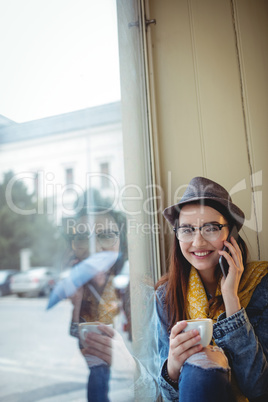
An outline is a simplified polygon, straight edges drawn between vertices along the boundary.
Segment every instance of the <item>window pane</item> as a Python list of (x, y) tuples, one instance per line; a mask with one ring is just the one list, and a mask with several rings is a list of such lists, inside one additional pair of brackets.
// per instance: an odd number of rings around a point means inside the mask
[[(1, 378), (5, 385), (0, 392), (0, 399), (30, 401), (36, 398), (53, 401), (86, 400), (96, 401), (96, 394), (113, 402), (138, 400), (149, 395), (152, 401), (157, 393), (154, 374), (155, 370), (154, 284), (157, 269), (156, 250), (157, 227), (153, 225), (150, 159), (142, 49), (142, 32), (137, 24), (130, 25), (140, 19), (139, 1), (105, 0), (91, 1), (41, 0), (12, 0), (0, 5), (0, 29), (5, 40), (0, 45), (3, 62), (0, 71), (0, 279), (12, 278), (2, 288), (0, 318), (3, 325), (0, 335), (3, 352), (0, 359)], [(99, 328), (96, 322), (105, 326)]]

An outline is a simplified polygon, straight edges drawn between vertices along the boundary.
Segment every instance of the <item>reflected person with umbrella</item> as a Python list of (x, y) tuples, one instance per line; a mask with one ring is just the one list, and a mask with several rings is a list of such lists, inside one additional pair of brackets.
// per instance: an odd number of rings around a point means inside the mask
[[(110, 374), (111, 356), (108, 351), (107, 345), (107, 336), (112, 332), (111, 328), (106, 329), (103, 325), (113, 324), (114, 318), (120, 311), (118, 299), (113, 284), (113, 279), (121, 270), (126, 258), (127, 246), (126, 248), (125, 223), (121, 213), (113, 210), (105, 210), (101, 208), (96, 208), (89, 213), (85, 208), (80, 212), (72, 229), (71, 240), (71, 244), (74, 255), (74, 265), (78, 264), (82, 261), (86, 259), (92, 254), (110, 252), (117, 253), (118, 257), (114, 264), (109, 270), (98, 272), (91, 280), (81, 287), (72, 295), (71, 300), (73, 304), (73, 310), (70, 330), (70, 334), (79, 339), (79, 347), (87, 363), (90, 370), (88, 382), (88, 401), (101, 402), (109, 401), (108, 395)], [(79, 323), (83, 322), (98, 322), (102, 324), (102, 330), (103, 335), (89, 334), (86, 336), (84, 341), (79, 338)]]

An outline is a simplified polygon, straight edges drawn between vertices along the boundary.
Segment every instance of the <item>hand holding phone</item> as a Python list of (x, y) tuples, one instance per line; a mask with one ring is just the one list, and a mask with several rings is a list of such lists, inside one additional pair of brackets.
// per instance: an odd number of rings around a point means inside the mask
[[(229, 265), (227, 261), (224, 257), (225, 256), (220, 256), (219, 261), (220, 266), (223, 274), (224, 278), (226, 278), (229, 270)], [(238, 233), (236, 225), (234, 225), (230, 231), (229, 235), (228, 236), (227, 241), (230, 242), (230, 238), (233, 237), (237, 242), (239, 234)], [(222, 251), (227, 251), (229, 255), (230, 253), (228, 247), (224, 246)]]

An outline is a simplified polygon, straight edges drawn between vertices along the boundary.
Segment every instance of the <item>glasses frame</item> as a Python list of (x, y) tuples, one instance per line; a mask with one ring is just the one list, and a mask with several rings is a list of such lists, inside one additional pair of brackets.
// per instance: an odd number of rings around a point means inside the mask
[(111, 247), (115, 245), (117, 242), (120, 236), (120, 232), (116, 231), (102, 231), (104, 232), (96, 233), (95, 236), (96, 237), (98, 242), (104, 247), (105, 247), (102, 242), (103, 241), (100, 237), (100, 235), (107, 234), (111, 234), (111, 233), (115, 235), (114, 242), (110, 245)]
[[(206, 223), (199, 227), (196, 227), (189, 225), (174, 227), (173, 230), (175, 233), (177, 239), (182, 242), (187, 243), (192, 242), (197, 228), (199, 230), (202, 237), (206, 240), (208, 240), (203, 236), (202, 232), (201, 232), (204, 227), (214, 225), (212, 226), (217, 226), (219, 229), (219, 235), (220, 235), (222, 228), (231, 226), (227, 223), (228, 224), (210, 223)], [(187, 228), (192, 230), (192, 236), (191, 240), (187, 241), (180, 240), (177, 233), (178, 233), (178, 229), (180, 229), (181, 228)]]
[[(102, 231), (102, 232), (90, 234), (80, 233), (80, 234), (78, 233), (72, 236), (72, 240), (77, 243), (78, 242), (84, 242), (89, 240), (91, 236), (94, 236), (102, 247), (106, 247), (105, 246), (103, 242), (103, 239), (100, 238), (100, 235), (107, 234), (111, 234), (111, 233), (115, 235), (114, 242), (110, 245), (111, 247), (115, 245), (117, 242), (120, 236), (120, 232), (116, 231)], [(78, 236), (85, 237), (82, 239), (77, 239)]]

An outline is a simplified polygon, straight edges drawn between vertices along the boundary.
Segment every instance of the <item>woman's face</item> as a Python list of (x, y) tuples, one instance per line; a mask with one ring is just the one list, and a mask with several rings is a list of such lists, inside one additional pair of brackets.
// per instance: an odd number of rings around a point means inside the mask
[(82, 216), (79, 220), (76, 225), (75, 232), (75, 236), (72, 244), (76, 257), (82, 260), (88, 257), (92, 253), (104, 251), (110, 251), (119, 252), (120, 247), (120, 243), (119, 228), (113, 217), (108, 214), (103, 215), (89, 216)]
[[(219, 261), (219, 257), (218, 250), (222, 249), (224, 245), (224, 241), (227, 239), (229, 231), (228, 226), (221, 228), (219, 236), (215, 241), (209, 241), (203, 238), (200, 231), (196, 229), (193, 239), (189, 242), (185, 242), (179, 241), (181, 249), (183, 255), (188, 261), (192, 265), (199, 271), (207, 271), (209, 270), (214, 274), (215, 269)], [(228, 223), (224, 216), (222, 215), (216, 210), (211, 207), (195, 204), (189, 204), (182, 207), (179, 218), (179, 226), (189, 225), (193, 227), (200, 227), (207, 223), (227, 224)]]

